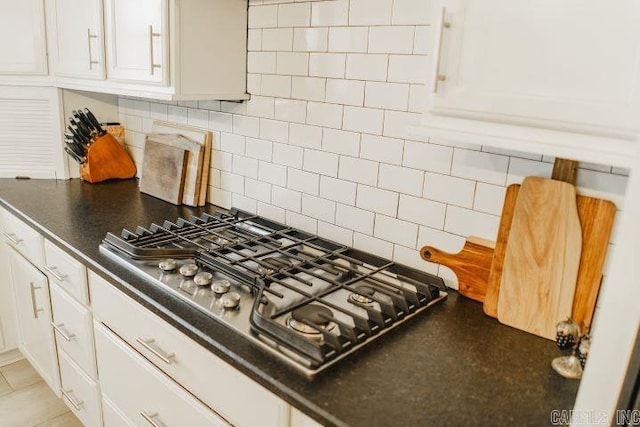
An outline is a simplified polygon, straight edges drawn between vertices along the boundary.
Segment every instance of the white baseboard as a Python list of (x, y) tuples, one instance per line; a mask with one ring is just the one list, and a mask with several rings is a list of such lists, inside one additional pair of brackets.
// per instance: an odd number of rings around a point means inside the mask
[(0, 354), (0, 367), (3, 366), (13, 363), (22, 359), (24, 359), (24, 357), (20, 351), (18, 350), (20, 349), (14, 349)]

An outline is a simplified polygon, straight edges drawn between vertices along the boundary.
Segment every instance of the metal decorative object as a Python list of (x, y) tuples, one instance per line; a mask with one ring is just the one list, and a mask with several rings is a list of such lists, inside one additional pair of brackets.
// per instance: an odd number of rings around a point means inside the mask
[(565, 351), (571, 350), (571, 355), (554, 358), (551, 364), (554, 370), (562, 376), (566, 378), (578, 379), (582, 377), (584, 366), (590, 345), (590, 338), (588, 334), (581, 335), (580, 327), (572, 318), (567, 318), (556, 325), (557, 332), (556, 335), (556, 343), (560, 350)]

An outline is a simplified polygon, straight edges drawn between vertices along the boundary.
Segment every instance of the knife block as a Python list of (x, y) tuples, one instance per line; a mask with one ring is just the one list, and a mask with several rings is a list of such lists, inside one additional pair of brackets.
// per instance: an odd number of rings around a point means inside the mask
[(133, 178), (136, 173), (136, 167), (130, 156), (111, 134), (107, 134), (97, 137), (93, 143), (87, 148), (87, 160), (82, 164), (81, 171), (81, 178), (91, 183), (95, 183), (111, 179), (124, 179)]

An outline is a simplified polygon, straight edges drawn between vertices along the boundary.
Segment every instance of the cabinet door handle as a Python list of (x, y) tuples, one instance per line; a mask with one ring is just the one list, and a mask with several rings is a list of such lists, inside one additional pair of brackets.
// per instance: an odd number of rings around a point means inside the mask
[(88, 50), (89, 67), (89, 71), (93, 69), (93, 65), (95, 65), (99, 64), (99, 61), (94, 61), (92, 58), (92, 53), (91, 40), (93, 39), (97, 39), (98, 37), (97, 35), (93, 35), (91, 34), (91, 30), (89, 27), (87, 30)]
[(7, 233), (3, 231), (2, 233), (9, 241), (15, 245), (16, 245), (23, 241), (23, 240), (16, 237), (15, 233)]
[(55, 331), (59, 333), (66, 341), (70, 342), (73, 337), (75, 337), (75, 334), (69, 334), (63, 331), (61, 327), (65, 327), (63, 323), (57, 325), (53, 322), (51, 322), (51, 324)]
[(57, 274), (54, 270), (58, 268), (54, 266), (49, 267), (49, 266), (44, 265), (43, 268), (55, 279), (60, 282), (64, 280), (67, 276), (68, 275), (61, 275)]
[(30, 289), (32, 304), (33, 314), (35, 319), (38, 319), (38, 313), (44, 311), (44, 309), (38, 308), (37, 307), (35, 292), (37, 290), (42, 288), (39, 286), (35, 286), (33, 282), (30, 282)]
[(156, 427), (160, 427), (163, 425), (156, 422), (152, 419), (158, 417), (158, 413), (148, 414), (147, 413), (143, 411), (144, 412), (140, 412), (140, 414), (151, 426)]
[(439, 82), (446, 80), (446, 75), (440, 73), (441, 52), (442, 48), (443, 38), (443, 33), (445, 28), (450, 28), (451, 24), (445, 20), (446, 9), (444, 6), (441, 8), (441, 12), (439, 20), (439, 27), (437, 39), (435, 43), (436, 49), (434, 53), (435, 63), (434, 76), (432, 86), (432, 92), (435, 93), (438, 91)]
[(169, 365), (173, 363), (172, 359), (175, 358), (175, 353), (166, 354), (166, 353), (159, 349), (152, 347), (152, 345), (155, 341), (154, 339), (144, 340), (141, 338), (137, 338), (136, 341), (146, 349), (152, 353), (160, 359), (165, 363)]
[(65, 390), (61, 388), (61, 391), (64, 397), (66, 397), (75, 409), (79, 411), (81, 410), (84, 403), (83, 401), (78, 402), (71, 396), (72, 390), (65, 391)]
[(154, 61), (154, 57), (153, 38), (156, 37), (160, 37), (162, 33), (157, 33), (153, 31), (153, 25), (149, 25), (149, 42), (150, 64), (150, 74), (153, 76), (156, 68), (161, 68), (161, 64), (155, 64)]

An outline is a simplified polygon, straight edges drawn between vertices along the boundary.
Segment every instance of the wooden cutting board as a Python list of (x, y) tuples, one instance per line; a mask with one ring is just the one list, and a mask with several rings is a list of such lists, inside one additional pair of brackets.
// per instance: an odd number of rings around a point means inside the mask
[(538, 177), (526, 177), (520, 189), (516, 203), (506, 249), (498, 302), (498, 320), (502, 323), (550, 339), (555, 339), (555, 323), (571, 315), (579, 267), (582, 244), (582, 233), (578, 214), (575, 187), (571, 184)]
[(491, 261), (493, 256), (495, 243), (475, 236), (470, 236), (467, 240), (462, 250), (456, 254), (449, 253), (430, 246), (426, 246), (421, 249), (420, 254), (424, 260), (440, 264), (449, 268), (455, 273), (458, 280), (458, 292), (464, 296), (482, 302), (484, 299), (487, 289), (487, 283), (491, 265)]
[(181, 204), (182, 200), (187, 162), (187, 155), (188, 151), (183, 148), (162, 144), (148, 139), (145, 144), (142, 172), (140, 179), (140, 191), (163, 200), (167, 201), (176, 205)]

